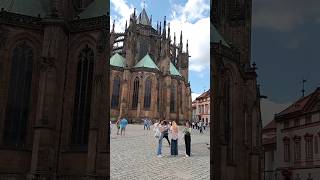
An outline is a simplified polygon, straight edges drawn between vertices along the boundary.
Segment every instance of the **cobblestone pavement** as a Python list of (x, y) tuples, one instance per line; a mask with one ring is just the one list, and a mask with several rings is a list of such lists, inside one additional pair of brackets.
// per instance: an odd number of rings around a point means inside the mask
[[(178, 140), (178, 157), (170, 157), (170, 148), (166, 139), (163, 139), (162, 154), (165, 156), (159, 159), (156, 155), (156, 140), (154, 137), (153, 126), (151, 126), (151, 130), (143, 130), (143, 125), (133, 125), (129, 124), (126, 129), (126, 135), (124, 136), (116, 135), (116, 129), (114, 128), (111, 135), (111, 179), (116, 180), (124, 180), (128, 179), (133, 180), (177, 180), (205, 180), (210, 179), (210, 168), (209, 170), (210, 162), (210, 153), (208, 144), (210, 141), (210, 132), (206, 129), (205, 134), (200, 134), (195, 129), (191, 137), (191, 157), (185, 157), (185, 147), (183, 139)], [(180, 127), (179, 138), (181, 134), (183, 127)]]

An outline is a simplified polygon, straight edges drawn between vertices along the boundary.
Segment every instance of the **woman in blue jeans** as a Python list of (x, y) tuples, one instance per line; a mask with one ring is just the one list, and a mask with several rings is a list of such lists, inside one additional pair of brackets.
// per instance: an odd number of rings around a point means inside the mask
[(170, 131), (172, 135), (171, 138), (171, 155), (173, 156), (177, 156), (178, 154), (178, 127), (175, 121), (173, 121), (172, 124), (171, 128), (170, 126)]
[(163, 138), (164, 124), (163, 126), (164, 122), (163, 120), (157, 125), (156, 129), (156, 133), (157, 135), (157, 130), (159, 134), (158, 136), (156, 135), (156, 138), (158, 138), (157, 155), (159, 157), (163, 157), (162, 154), (161, 149), (162, 151), (162, 142)]

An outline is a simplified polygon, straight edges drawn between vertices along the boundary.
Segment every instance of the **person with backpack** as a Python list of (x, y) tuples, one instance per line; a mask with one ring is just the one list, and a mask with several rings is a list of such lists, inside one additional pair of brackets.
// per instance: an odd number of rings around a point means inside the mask
[(163, 157), (161, 150), (162, 150), (162, 146), (163, 132), (165, 129), (164, 130), (164, 125), (163, 121), (164, 123), (163, 119), (162, 121), (159, 122), (161, 123), (156, 124), (155, 129), (154, 127), (155, 131), (155, 137), (157, 140), (157, 153), (156, 151), (157, 157)]
[(185, 125), (185, 127), (183, 131), (185, 143), (186, 155), (186, 157), (190, 157), (191, 153), (191, 131), (192, 131), (190, 126), (190, 122), (188, 120)]
[(171, 155), (173, 156), (177, 156), (178, 154), (178, 127), (175, 121), (173, 121), (172, 124), (171, 128), (170, 126), (170, 131), (172, 135), (171, 138)]

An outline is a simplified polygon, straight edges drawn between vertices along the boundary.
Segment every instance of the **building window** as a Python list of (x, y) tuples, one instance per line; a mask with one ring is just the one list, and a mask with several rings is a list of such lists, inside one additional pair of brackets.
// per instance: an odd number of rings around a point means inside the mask
[(311, 115), (307, 115), (305, 118), (305, 124), (309, 124), (312, 123)]
[(305, 147), (306, 157), (306, 161), (312, 161), (313, 157), (313, 135), (309, 134), (306, 134), (305, 137)]
[(134, 81), (133, 93), (132, 102), (132, 108), (134, 109), (138, 107), (139, 91), (139, 80), (137, 76)]
[(151, 95), (152, 81), (150, 77), (146, 79), (145, 85), (145, 89), (144, 102), (144, 107), (145, 109), (149, 109), (150, 108), (151, 100)]
[(4, 138), (4, 142), (8, 145), (20, 146), (24, 146), (26, 142), (27, 127), (29, 112), (29, 108), (31, 93), (32, 76), (33, 66), (33, 56), (34, 58), (33, 49), (24, 41), (17, 44), (12, 53), (12, 61), (10, 79), (9, 89), (6, 110), (5, 119)]
[(296, 126), (300, 126), (300, 119), (299, 118), (294, 120), (294, 125)]
[(83, 49), (82, 49), (79, 55), (79, 60), (77, 70), (77, 78), (75, 94), (74, 109), (71, 142), (72, 145), (87, 145), (88, 141), (88, 135), (89, 131), (88, 130), (90, 117), (91, 107), (92, 82), (93, 80), (94, 58), (94, 54), (93, 50), (87, 46)]
[(284, 162), (289, 162), (290, 160), (290, 139), (286, 137), (285, 137), (283, 141), (284, 145)]
[(301, 137), (295, 136), (294, 139), (294, 161), (300, 161), (301, 159)]
[(120, 92), (120, 88), (121, 80), (119, 76), (117, 76), (114, 78), (113, 85), (113, 89), (111, 103), (111, 108), (118, 108), (119, 104)]
[(285, 120), (284, 123), (284, 128), (289, 128), (289, 120)]
[(176, 89), (174, 85), (172, 83), (171, 87), (170, 100), (170, 112), (175, 112), (176, 110), (176, 106), (175, 108), (176, 104), (175, 106), (176, 103), (176, 99), (175, 94)]

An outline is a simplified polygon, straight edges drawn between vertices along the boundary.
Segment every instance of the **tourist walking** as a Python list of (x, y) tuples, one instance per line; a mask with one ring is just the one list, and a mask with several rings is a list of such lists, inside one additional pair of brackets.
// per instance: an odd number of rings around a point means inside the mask
[(146, 118), (145, 118), (143, 119), (144, 123), (144, 130), (147, 128), (148, 129), (147, 125), (148, 127), (148, 123)]
[(175, 121), (173, 121), (172, 124), (171, 128), (170, 126), (171, 138), (171, 155), (176, 156), (178, 155), (178, 127)]
[(121, 133), (120, 131), (121, 135), (125, 135), (125, 130), (128, 123), (128, 120), (124, 118), (122, 118), (122, 120), (120, 122), (120, 127)]
[(148, 119), (147, 122), (147, 130), (150, 130), (150, 127), (152, 123), (151, 119)]
[(120, 116), (116, 122), (117, 131), (117, 135), (119, 135), (120, 125)]
[(191, 130), (190, 123), (188, 120), (185, 125), (185, 127), (183, 131), (185, 143), (186, 153), (186, 157), (190, 157), (191, 153)]
[(199, 121), (199, 129), (200, 133), (203, 133), (202, 129), (203, 123), (202, 125), (202, 121)]
[(166, 138), (169, 145), (170, 147), (170, 143), (168, 135), (169, 133), (169, 129), (170, 129), (169, 125), (167, 121), (164, 121), (163, 126), (164, 124), (163, 138)]
[(206, 125), (207, 124), (203, 122), (203, 128), (205, 132)]
[(165, 121), (161, 121), (161, 122), (156, 124), (154, 128), (155, 132), (156, 130), (155, 135), (155, 137), (157, 140), (158, 141), (157, 146), (157, 153), (156, 151), (157, 157), (163, 157), (162, 154), (162, 145), (163, 133), (164, 129), (163, 122)]

